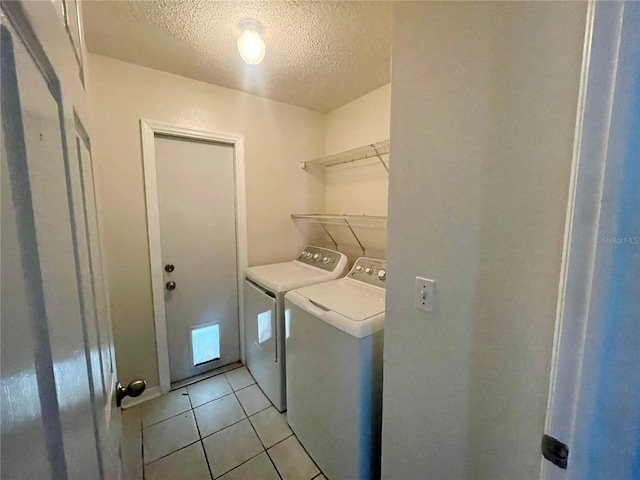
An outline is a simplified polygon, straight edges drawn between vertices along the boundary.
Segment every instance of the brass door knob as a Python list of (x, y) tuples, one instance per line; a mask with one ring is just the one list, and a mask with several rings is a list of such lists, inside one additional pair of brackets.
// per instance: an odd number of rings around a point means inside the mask
[(146, 382), (141, 379), (136, 379), (129, 383), (127, 387), (123, 387), (119, 380), (116, 385), (116, 397), (117, 407), (121, 407), (122, 401), (126, 396), (135, 397), (141, 395), (144, 391), (146, 387)]
[(166, 289), (170, 291), (172, 291), (176, 289), (176, 282), (174, 281), (170, 281), (166, 283)]

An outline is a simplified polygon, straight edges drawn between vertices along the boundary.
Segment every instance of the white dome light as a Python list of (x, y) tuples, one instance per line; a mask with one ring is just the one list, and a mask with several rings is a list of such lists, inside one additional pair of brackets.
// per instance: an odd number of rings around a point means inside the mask
[(261, 26), (257, 21), (250, 19), (246, 19), (239, 23), (242, 33), (237, 41), (239, 53), (244, 61), (249, 64), (259, 64), (263, 60), (265, 53), (265, 44), (260, 36)]

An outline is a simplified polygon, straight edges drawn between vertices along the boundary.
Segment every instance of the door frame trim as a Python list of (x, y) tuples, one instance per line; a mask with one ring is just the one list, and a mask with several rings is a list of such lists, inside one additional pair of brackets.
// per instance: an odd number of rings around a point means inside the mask
[(230, 145), (234, 150), (235, 204), (237, 260), (238, 273), (237, 277), (240, 347), (241, 361), (245, 356), (243, 339), (244, 335), (243, 312), (243, 274), (248, 262), (247, 247), (245, 166), (244, 155), (244, 135), (218, 131), (207, 131), (189, 128), (141, 118), (140, 123), (141, 133), (147, 222), (155, 330), (160, 390), (161, 395), (170, 391), (170, 373), (164, 292), (164, 285), (162, 269), (161, 244), (155, 149), (155, 135), (160, 134), (185, 139), (194, 139), (214, 142)]

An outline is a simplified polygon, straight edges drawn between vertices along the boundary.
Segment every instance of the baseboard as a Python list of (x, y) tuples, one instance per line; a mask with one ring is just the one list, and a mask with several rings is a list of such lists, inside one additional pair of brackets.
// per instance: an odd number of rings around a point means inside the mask
[(148, 388), (138, 397), (133, 398), (129, 397), (124, 398), (122, 402), (122, 409), (126, 409), (140, 404), (157, 397), (161, 395), (159, 385), (154, 387)]

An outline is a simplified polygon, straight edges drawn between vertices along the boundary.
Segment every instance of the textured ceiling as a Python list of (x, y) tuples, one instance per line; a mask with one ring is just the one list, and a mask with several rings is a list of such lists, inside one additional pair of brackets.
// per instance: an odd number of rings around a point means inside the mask
[[(84, 27), (88, 51), (122, 60), (322, 112), (326, 112), (351, 101), (390, 81), (392, 10), (391, 2), (283, 1), (212, 1), (190, 0), (124, 1), (83, 1)], [(266, 55), (261, 65), (246, 65), (238, 54), (236, 42), (240, 33), (239, 22), (245, 18), (254, 18), (263, 25), (262, 36), (266, 44)]]

